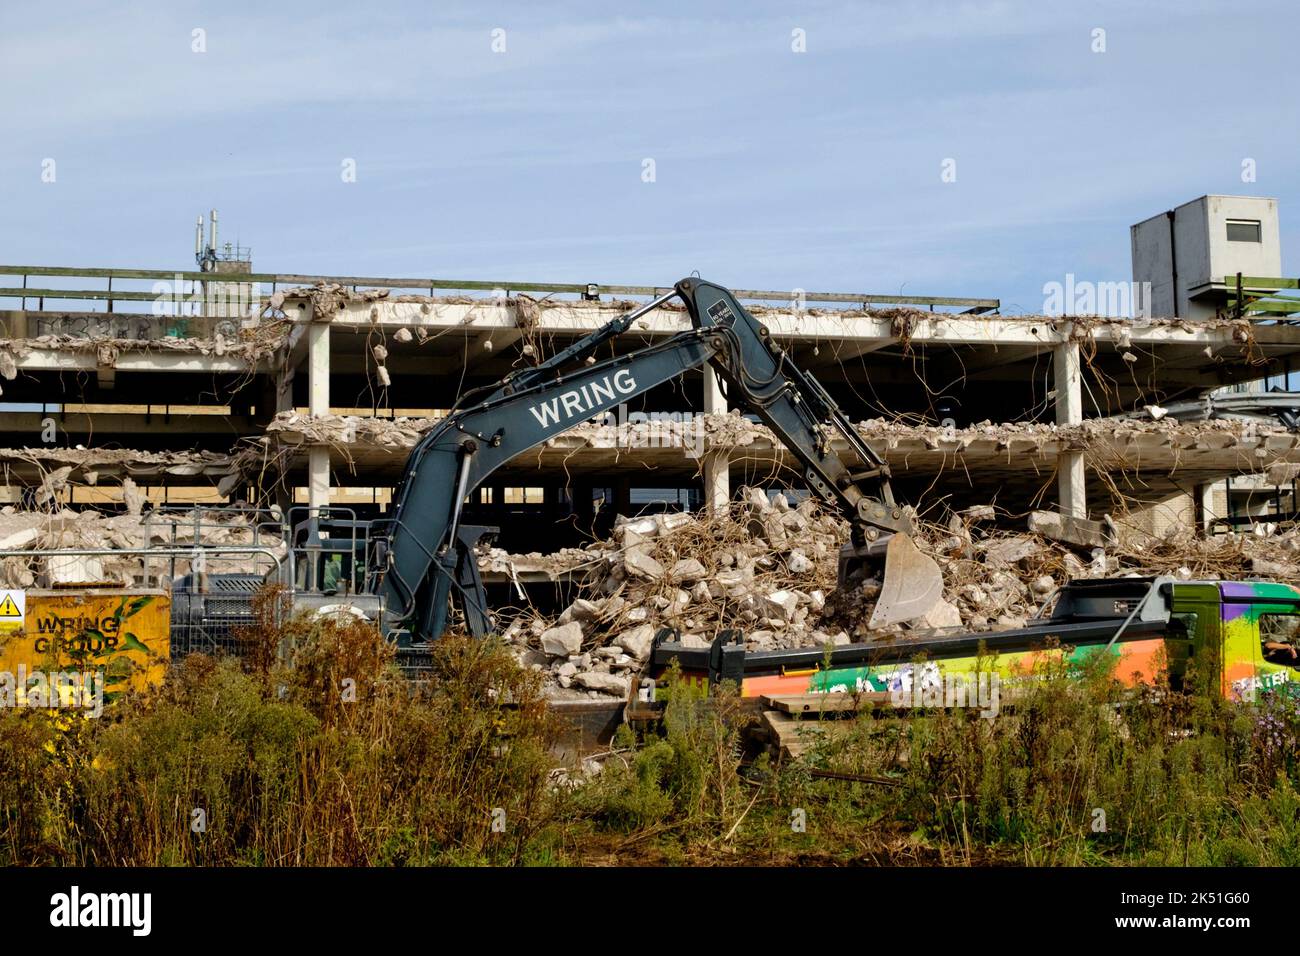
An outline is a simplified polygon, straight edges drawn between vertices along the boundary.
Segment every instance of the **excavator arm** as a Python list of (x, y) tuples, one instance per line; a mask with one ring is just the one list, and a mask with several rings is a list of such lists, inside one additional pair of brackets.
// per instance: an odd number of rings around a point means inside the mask
[[(815, 493), (835, 505), (850, 523), (851, 537), (840, 557), (841, 583), (888, 556), (881, 601), (896, 604), (895, 613), (922, 612), (939, 594), (938, 569), (910, 543), (911, 518), (891, 497), (888, 466), (866, 444), (821, 385), (790, 362), (787, 354), (725, 288), (690, 277), (661, 297), (614, 320), (538, 366), (516, 371), (497, 384), (468, 395), (412, 449), (395, 501), (384, 547), (379, 550), (378, 585), (385, 609), (384, 631), (404, 643), (434, 640), (446, 630), (450, 596), (457, 596), (472, 634), (486, 634), (492, 627), (474, 551), (495, 529), (461, 524), (463, 502), (498, 468), (521, 453), (689, 371), (710, 364), (725, 383), (730, 402), (758, 416), (802, 465), (804, 478)], [(685, 303), (693, 328), (622, 356), (595, 361), (598, 347), (626, 331), (637, 318), (676, 297)], [(835, 448), (838, 438), (863, 467), (855, 472)], [(895, 557), (909, 566), (894, 573)]]

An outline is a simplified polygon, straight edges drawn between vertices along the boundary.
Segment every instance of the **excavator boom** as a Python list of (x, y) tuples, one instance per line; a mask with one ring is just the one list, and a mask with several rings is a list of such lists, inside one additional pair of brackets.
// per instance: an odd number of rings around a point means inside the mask
[[(759, 417), (800, 463), (809, 489), (841, 511), (852, 530), (840, 558), (841, 585), (860, 580), (892, 554), (903, 554), (901, 575), (886, 563), (881, 599), (887, 621), (920, 616), (939, 595), (942, 585), (937, 566), (910, 544), (911, 518), (893, 499), (887, 464), (872, 451), (815, 377), (792, 365), (788, 355), (725, 288), (690, 277), (656, 300), (618, 318), (539, 365), (515, 372), (496, 384), (469, 394), (412, 450), (397, 494), (377, 569), (386, 633), (403, 643), (436, 640), (447, 628), (450, 597), (459, 600), (471, 633), (484, 634), (493, 629), (474, 550), (498, 529), (461, 524), (464, 499), (507, 461), (561, 432), (592, 419), (692, 369), (711, 366), (724, 383), (730, 403)], [(595, 362), (596, 349), (629, 329), (635, 319), (674, 298), (683, 300), (693, 328), (630, 353)], [(835, 448), (838, 442), (850, 451), (848, 460)]]

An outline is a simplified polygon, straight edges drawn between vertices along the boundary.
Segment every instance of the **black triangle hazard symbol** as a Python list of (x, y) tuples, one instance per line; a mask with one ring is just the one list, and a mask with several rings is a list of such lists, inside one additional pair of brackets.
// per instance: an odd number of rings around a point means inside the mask
[(2, 603), (0, 601), (0, 618), (7, 617), (20, 617), (21, 614), (11, 595), (6, 594)]

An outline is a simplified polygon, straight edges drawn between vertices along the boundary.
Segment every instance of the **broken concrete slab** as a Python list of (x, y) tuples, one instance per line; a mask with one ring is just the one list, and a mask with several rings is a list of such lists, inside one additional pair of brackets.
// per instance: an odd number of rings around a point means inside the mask
[(1105, 547), (1114, 542), (1104, 522), (1092, 521), (1048, 511), (1034, 511), (1028, 517), (1028, 528), (1036, 534), (1061, 542), (1087, 548)]
[(623, 557), (623, 565), (629, 576), (645, 580), (653, 581), (662, 579), (665, 573), (663, 565), (658, 561), (641, 545), (627, 550)]
[(553, 657), (566, 657), (580, 653), (584, 635), (581, 623), (572, 621), (546, 630), (540, 637), (541, 648), (544, 652)]
[(655, 628), (649, 624), (642, 624), (620, 634), (616, 639), (617, 645), (630, 655), (638, 660), (645, 660), (649, 657), (655, 635)]
[(578, 686), (619, 697), (625, 697), (629, 694), (630, 684), (628, 677), (611, 673), (595, 671), (585, 671), (577, 674), (573, 679)]
[(1041, 543), (1029, 535), (1022, 535), (995, 539), (981, 544), (980, 549), (988, 562), (1004, 565), (1014, 565), (1036, 553)]
[(669, 580), (674, 582), (688, 585), (693, 584), (706, 576), (707, 572), (702, 563), (697, 558), (684, 558), (679, 560), (674, 564), (669, 572)]
[(964, 623), (960, 612), (957, 607), (945, 600), (941, 599), (934, 603), (924, 615), (910, 623), (914, 629), (941, 629), (962, 627)]
[(770, 614), (787, 622), (793, 620), (798, 607), (798, 597), (795, 592), (786, 590), (778, 590), (765, 595), (763, 600)]

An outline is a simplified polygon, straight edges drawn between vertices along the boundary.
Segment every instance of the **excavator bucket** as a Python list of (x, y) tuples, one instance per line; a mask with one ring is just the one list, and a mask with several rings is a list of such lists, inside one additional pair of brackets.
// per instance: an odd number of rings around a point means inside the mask
[(914, 620), (924, 616), (943, 596), (943, 580), (941, 571), (935, 561), (919, 550), (910, 535), (895, 532), (890, 538), (886, 548), (884, 575), (880, 595), (868, 624), (871, 629)]

